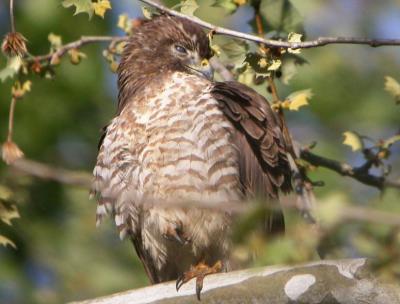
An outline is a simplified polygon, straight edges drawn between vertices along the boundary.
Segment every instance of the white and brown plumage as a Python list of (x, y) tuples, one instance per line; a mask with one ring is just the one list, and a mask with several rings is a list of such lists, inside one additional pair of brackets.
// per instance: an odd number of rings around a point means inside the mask
[[(207, 37), (200, 27), (188, 21), (175, 17), (161, 16), (143, 23), (132, 36), (127, 44), (118, 70), (119, 100), (117, 115), (105, 129), (100, 145), (94, 176), (93, 190), (98, 196), (97, 218), (99, 222), (106, 213), (112, 213), (121, 237), (127, 236), (131, 239), (152, 283), (178, 279), (177, 287), (193, 277), (197, 277), (198, 296), (204, 275), (217, 271), (228, 269), (229, 235), (232, 219), (229, 210), (216, 210), (192, 208), (197, 203), (203, 202), (216, 206), (233, 201), (242, 201), (257, 196), (271, 202), (277, 198), (279, 188), (287, 192), (290, 188), (290, 175), (282, 133), (273, 112), (265, 99), (249, 87), (236, 82), (212, 82), (208, 60), (212, 55)], [(283, 226), (282, 212), (271, 212), (266, 224), (267, 230), (280, 230)], [(166, 208), (169, 203), (190, 202), (190, 208), (179, 207)]]

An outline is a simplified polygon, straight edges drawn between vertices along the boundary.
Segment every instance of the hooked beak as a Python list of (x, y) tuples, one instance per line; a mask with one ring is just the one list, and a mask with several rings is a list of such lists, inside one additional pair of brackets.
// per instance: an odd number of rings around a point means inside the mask
[(197, 74), (199, 74), (202, 76), (203, 76), (209, 80), (213, 80), (214, 73), (213, 68), (212, 68), (208, 59), (202, 59), (200, 63), (187, 65), (187, 67)]

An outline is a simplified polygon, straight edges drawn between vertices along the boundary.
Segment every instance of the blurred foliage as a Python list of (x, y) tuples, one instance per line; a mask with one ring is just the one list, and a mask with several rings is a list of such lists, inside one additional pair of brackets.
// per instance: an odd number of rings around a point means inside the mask
[[(238, 79), (273, 100), (267, 78), (274, 74), (282, 108), (296, 111), (286, 113), (293, 136), (305, 145), (317, 141), (315, 151), (328, 157), (345, 160), (356, 166), (362, 164), (368, 156), (366, 148), (378, 155), (385, 168), (391, 167), (393, 178), (399, 178), (399, 136), (399, 76), (400, 60), (397, 48), (371, 48), (364, 46), (332, 46), (295, 52), (267, 51), (254, 44), (217, 35), (213, 40), (213, 47)], [(0, 244), (15, 244), (16, 248), (0, 246), (0, 303), (57, 303), (99, 296), (146, 285), (148, 280), (129, 242), (120, 242), (110, 222), (95, 230), (95, 203), (88, 200), (87, 190), (36, 179), (19, 173), (0, 162)], [(29, 158), (66, 168), (90, 171), (94, 164), (99, 130), (113, 116), (116, 97), (115, 77), (110, 71), (115, 71), (123, 43), (109, 45), (93, 44), (78, 50), (74, 49), (61, 58), (54, 58), (46, 65), (32, 63), (25, 65), (16, 57), (0, 57), (0, 135), (6, 137), (9, 102), (18, 89), (23, 90), (26, 81), (31, 81), (32, 91), (16, 104), (14, 140)], [(320, 231), (306, 224), (292, 208), (294, 197), (284, 198), (287, 232), (285, 236), (266, 237), (252, 228), (260, 213), (250, 213), (237, 222), (233, 255), (237, 260), (254, 265), (295, 263), (318, 258), (316, 252), (330, 258), (366, 256), (375, 258), (373, 266), (388, 279), (400, 279), (400, 236), (398, 227), (364, 221), (348, 220), (340, 211), (347, 206), (366, 207), (400, 215), (399, 192), (394, 190), (381, 192), (323, 169), (308, 168), (311, 180), (323, 180), (326, 186), (316, 188), (318, 208), (322, 221)], [(388, 23), (393, 12), (400, 13), (400, 8), (392, 1), (379, 5), (372, 1), (355, 1), (356, 5), (346, 1), (230, 0), (181, 1), (169, 0), (164, 4), (189, 14), (193, 14), (212, 23), (244, 31), (257, 33), (254, 11), (260, 11), (263, 32), (266, 37), (297, 41), (313, 36), (345, 35), (362, 36), (399, 36), (400, 23)], [(136, 21), (128, 17), (139, 13), (130, 11), (131, 1), (85, 0), (64, 0), (61, 7), (57, 1), (46, 0), (16, 1), (16, 28), (27, 40), (26, 44), (29, 54), (45, 54), (83, 36), (131, 33)], [(9, 29), (6, 0), (0, 3), (0, 33), (3, 37)], [(251, 260), (254, 252), (258, 253), (256, 261)], [(341, 144), (344, 140), (354, 152)]]

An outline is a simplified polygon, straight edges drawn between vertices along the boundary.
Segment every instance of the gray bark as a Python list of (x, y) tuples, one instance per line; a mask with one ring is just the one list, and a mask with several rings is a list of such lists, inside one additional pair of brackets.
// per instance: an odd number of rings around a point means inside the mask
[(324, 304), (354, 304), (358, 303), (369, 304), (400, 304), (400, 283), (385, 283), (372, 276), (368, 270), (367, 259), (347, 259), (349, 260), (322, 261), (295, 266), (275, 267), (269, 267), (243, 270), (209, 276), (205, 278), (201, 302), (198, 301), (195, 295), (195, 284), (194, 280), (184, 285), (178, 293), (175, 289), (175, 282), (169, 282), (139, 289), (132, 290), (82, 302), (75, 302), (75, 304), (134, 304), (155, 303), (159, 304), (176, 303), (244, 303), (293, 304), (297, 303)]

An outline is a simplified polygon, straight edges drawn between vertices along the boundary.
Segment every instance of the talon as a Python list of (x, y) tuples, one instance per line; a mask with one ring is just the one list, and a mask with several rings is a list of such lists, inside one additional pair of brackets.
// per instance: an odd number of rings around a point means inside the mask
[(194, 278), (196, 278), (196, 295), (198, 300), (201, 301), (201, 293), (203, 286), (204, 277), (210, 274), (218, 273), (223, 269), (221, 261), (218, 261), (211, 267), (202, 262), (199, 263), (195, 266), (191, 266), (191, 269), (179, 276), (176, 282), (176, 286), (177, 292), (181, 287), (181, 286), (189, 281)]
[(201, 298), (200, 298), (202, 287), (203, 289), (203, 284), (204, 276), (199, 276), (198, 278), (197, 276), (196, 283), (196, 292), (197, 298), (200, 302)]
[(183, 282), (182, 277), (184, 276), (180, 275), (182, 276), (179, 276), (176, 282), (176, 287), (177, 293), (182, 285), (183, 285), (182, 280)]

